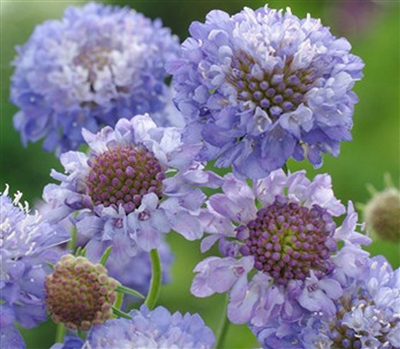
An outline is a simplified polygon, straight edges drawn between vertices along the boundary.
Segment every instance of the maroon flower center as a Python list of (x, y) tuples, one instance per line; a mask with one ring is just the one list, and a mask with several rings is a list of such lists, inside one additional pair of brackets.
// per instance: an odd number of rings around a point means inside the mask
[(163, 187), (162, 182), (165, 178), (165, 174), (159, 161), (154, 154), (143, 146), (138, 146), (129, 145), (108, 150), (90, 159), (88, 162), (90, 169), (86, 182), (88, 190), (88, 194), (95, 205), (112, 206), (116, 208), (121, 205), (125, 209), (126, 213), (130, 213), (140, 206), (143, 196), (149, 193), (155, 193), (160, 199), (163, 195)]
[(293, 73), (290, 68), (293, 58), (288, 58), (283, 67), (276, 67), (271, 71), (262, 70), (252, 57), (242, 51), (239, 51), (233, 56), (231, 66), (232, 70), (228, 80), (236, 89), (238, 94), (238, 101), (245, 102), (251, 101), (254, 105), (259, 107), (268, 113), (272, 120), (277, 120), (281, 114), (295, 110), (300, 104), (304, 102), (304, 96), (312, 87), (316, 78), (315, 72), (311, 69), (299, 69)]

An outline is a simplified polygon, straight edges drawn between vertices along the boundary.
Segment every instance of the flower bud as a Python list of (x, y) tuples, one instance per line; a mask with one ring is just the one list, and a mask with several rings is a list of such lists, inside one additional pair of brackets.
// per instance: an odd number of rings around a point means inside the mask
[(112, 307), (116, 299), (116, 288), (120, 283), (107, 275), (107, 270), (101, 264), (93, 264), (85, 258), (65, 254), (55, 266), (54, 272), (47, 277), (45, 282), (46, 304), (54, 322), (59, 323), (63, 323), (67, 328), (88, 331), (92, 325), (101, 323), (112, 317)]

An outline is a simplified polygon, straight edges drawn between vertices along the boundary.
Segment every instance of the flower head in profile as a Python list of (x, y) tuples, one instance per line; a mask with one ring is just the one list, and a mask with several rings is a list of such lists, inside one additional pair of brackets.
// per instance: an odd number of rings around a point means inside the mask
[(361, 71), (364, 65), (360, 58), (350, 53), (351, 46), (346, 39), (334, 37), (319, 21), (310, 17), (300, 19), (292, 14), (289, 9), (285, 13), (264, 7), (254, 11), (248, 8), (231, 17), (223, 11), (213, 10), (207, 15), (205, 23), (193, 22), (189, 29), (191, 36), (182, 44), (181, 57), (167, 62), (167, 71), (173, 75), (173, 85), (177, 92), (175, 102), (185, 117), (188, 125), (186, 138), (191, 142), (201, 141), (204, 145), (198, 157), (202, 160), (217, 159), (216, 166), (221, 167), (233, 166), (235, 174), (254, 179), (263, 178), (272, 171), (282, 167), (290, 157), (300, 161), (306, 158), (315, 166), (320, 166), (322, 162), (321, 153), (330, 153), (336, 157), (339, 153), (340, 142), (351, 140), (352, 118), (357, 97), (352, 90), (354, 83), (362, 78)]
[(342, 284), (344, 291), (341, 297), (335, 300), (336, 311), (333, 316), (325, 316), (321, 313), (315, 312), (305, 321), (295, 324), (282, 324), (278, 327), (260, 328), (252, 328), (265, 349), (285, 348), (312, 349), (333, 349), (337, 348), (350, 349), (354, 348), (363, 349), (400, 348), (400, 324), (399, 320), (400, 298), (400, 270), (393, 271), (391, 267), (384, 257), (378, 256), (367, 260), (368, 269), (363, 279), (351, 277), (337, 280)]
[(121, 318), (107, 321), (101, 325), (94, 326), (90, 332), (85, 343), (77, 338), (73, 337), (67, 338), (64, 344), (56, 344), (50, 349), (65, 349), (69, 348), (74, 349), (87, 348), (94, 349), (123, 348), (174, 348), (197, 349), (211, 349), (215, 342), (215, 337), (211, 329), (207, 327), (201, 317), (197, 314), (192, 315), (188, 313), (183, 315), (178, 312), (172, 314), (165, 308), (160, 306), (150, 311), (147, 306), (143, 305), (139, 310), (133, 310), (129, 314), (133, 319), (127, 319)]
[(2, 334), (2, 347), (7, 348), (23, 347), (23, 340), (13, 323), (18, 323), (21, 327), (31, 328), (46, 320), (44, 284), (46, 276), (51, 270), (46, 263), (55, 263), (60, 257), (62, 253), (56, 246), (69, 240), (69, 235), (59, 226), (50, 223), (37, 213), (30, 213), (27, 205), (20, 202), (22, 195), (19, 191), (12, 200), (8, 195), (8, 187), (0, 196), (0, 255), (1, 259), (0, 280), (1, 301), (0, 302)]
[[(334, 196), (331, 186), (331, 178), (327, 175), (317, 175), (313, 181), (306, 178), (304, 170), (287, 175), (281, 170), (276, 170), (264, 179), (255, 182), (253, 189), (246, 182), (238, 180), (231, 174), (226, 175), (221, 193), (212, 195), (207, 202), (208, 209), (203, 212), (202, 219), (206, 232), (211, 233), (202, 242), (202, 250), (207, 251), (217, 240), (222, 257), (211, 256), (199, 263), (195, 268), (196, 275), (191, 286), (191, 292), (197, 297), (205, 297), (215, 293), (228, 293), (230, 298), (228, 309), (228, 318), (235, 323), (248, 323), (252, 326), (265, 326), (280, 319), (287, 322), (296, 322), (314, 312), (321, 312), (331, 316), (336, 312), (335, 301), (343, 295), (343, 289), (337, 278), (345, 278), (348, 274), (361, 277), (365, 271), (364, 261), (369, 254), (361, 250), (359, 245), (369, 243), (370, 239), (364, 235), (355, 231), (357, 223), (357, 216), (350, 201), (346, 216), (341, 226), (337, 226), (334, 219), (344, 214), (346, 209)], [(345, 243), (339, 251), (337, 246), (340, 241)]]
[(164, 67), (165, 61), (176, 56), (179, 49), (178, 37), (172, 36), (168, 28), (163, 27), (160, 20), (152, 21), (141, 14), (127, 7), (108, 6), (95, 3), (89, 3), (81, 8), (73, 7), (67, 8), (62, 19), (49, 21), (37, 26), (26, 44), (17, 48), (18, 55), (13, 63), (16, 69), (12, 78), (11, 91), (11, 101), (21, 109), (14, 117), (15, 128), (20, 132), (24, 144), (45, 138), (43, 146), (46, 151), (56, 150), (58, 154), (70, 150), (74, 150), (84, 142), (81, 132), (83, 127), (95, 132), (105, 125), (114, 126), (118, 119), (146, 112), (162, 113), (170, 98), (170, 90), (164, 81), (167, 76)]
[(159, 246), (164, 235), (172, 229), (191, 241), (200, 238), (203, 232), (198, 216), (205, 197), (199, 186), (218, 186), (221, 178), (203, 170), (203, 166), (193, 161), (193, 154), (197, 151), (196, 147), (183, 146), (179, 129), (158, 127), (148, 115), (138, 115), (130, 120), (124, 119), (119, 120), (114, 129), (105, 126), (97, 135), (84, 130), (83, 135), (90, 148), (90, 155), (72, 151), (62, 155), (60, 159), (66, 171), (66, 175), (53, 171), (52, 176), (62, 183), (47, 185), (44, 190), (44, 198), (52, 208), (49, 218), (58, 221), (70, 216), (76, 226), (79, 238), (88, 240), (87, 249), (89, 255), (91, 251), (104, 249), (114, 242), (119, 246), (111, 249), (127, 256), (134, 256), (141, 251), (148, 251)]
[(88, 337), (88, 342), (93, 349), (120, 348), (128, 347), (133, 344), (137, 347), (142, 348), (176, 348), (199, 349), (210, 349), (213, 347), (215, 340), (212, 330), (206, 326), (204, 322), (198, 314), (192, 315), (188, 313), (184, 315), (178, 312), (172, 314), (165, 308), (160, 306), (151, 311), (145, 306), (141, 306), (140, 310), (134, 310), (130, 312), (131, 320), (127, 319), (120, 319), (108, 321), (104, 324), (93, 328)]

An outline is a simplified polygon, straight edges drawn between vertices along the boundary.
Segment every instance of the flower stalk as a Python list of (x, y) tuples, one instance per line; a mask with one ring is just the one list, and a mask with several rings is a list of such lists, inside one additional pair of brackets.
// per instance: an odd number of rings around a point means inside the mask
[(152, 277), (149, 291), (144, 304), (147, 305), (150, 310), (154, 308), (160, 293), (161, 288), (162, 276), (162, 270), (160, 257), (157, 249), (150, 250), (150, 255), (152, 267)]
[(226, 336), (228, 332), (229, 328), (230, 322), (227, 317), (226, 313), (229, 300), (228, 296), (226, 294), (225, 299), (225, 300), (222, 311), (221, 311), (223, 315), (221, 321), (220, 326), (217, 333), (216, 340), (215, 349), (223, 349)]

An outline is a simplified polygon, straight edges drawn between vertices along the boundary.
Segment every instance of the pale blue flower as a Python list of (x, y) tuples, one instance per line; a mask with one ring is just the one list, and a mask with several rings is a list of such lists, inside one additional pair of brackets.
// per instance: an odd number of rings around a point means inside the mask
[(164, 68), (165, 60), (178, 56), (179, 42), (176, 36), (171, 35), (170, 29), (163, 27), (160, 19), (153, 21), (132, 9), (125, 7), (110, 6), (94, 3), (89, 3), (81, 8), (68, 6), (61, 20), (47, 21), (36, 27), (28, 42), (17, 48), (18, 55), (13, 64), (16, 69), (11, 81), (11, 101), (21, 109), (14, 117), (14, 126), (20, 133), (24, 145), (44, 138), (43, 148), (47, 151), (56, 150), (58, 155), (63, 152), (77, 149), (84, 141), (81, 132), (83, 127), (95, 132), (105, 125), (114, 126), (118, 119), (148, 112), (154, 112), (161, 124), (175, 125), (175, 115), (179, 121), (182, 117), (170, 107), (170, 89), (165, 82), (167, 75)]
[(44, 190), (44, 198), (51, 207), (50, 219), (57, 221), (70, 217), (76, 226), (79, 238), (88, 241), (87, 250), (104, 250), (113, 241), (118, 241), (118, 254), (131, 257), (142, 251), (148, 251), (159, 246), (165, 234), (172, 230), (176, 231), (189, 240), (201, 238), (203, 231), (198, 216), (205, 197), (199, 186), (217, 187), (221, 180), (211, 172), (204, 171), (201, 164), (193, 161), (193, 155), (198, 149), (194, 146), (183, 146), (180, 130), (172, 127), (166, 128), (157, 127), (153, 120), (147, 115), (138, 115), (130, 120), (124, 119), (119, 120), (114, 129), (107, 126), (95, 135), (84, 129), (83, 135), (90, 148), (90, 155), (79, 152), (69, 152), (62, 155), (60, 159), (67, 174), (52, 172), (52, 177), (62, 183), (47, 185)]
[(187, 121), (186, 137), (188, 142), (203, 142), (203, 147), (199, 155), (200, 160), (216, 160), (216, 167), (232, 167), (235, 174), (254, 179), (264, 177), (272, 171), (282, 167), (289, 158), (300, 160), (307, 158), (316, 168), (322, 164), (322, 153), (339, 154), (340, 142), (351, 140), (354, 106), (358, 99), (352, 90), (354, 83), (362, 78), (361, 71), (364, 65), (360, 58), (350, 53), (351, 46), (346, 39), (334, 37), (319, 21), (308, 16), (304, 19), (300, 19), (291, 13), (290, 8), (286, 12), (270, 9), (266, 6), (255, 11), (247, 8), (232, 16), (216, 9), (207, 14), (205, 23), (193, 22), (189, 28), (190, 36), (183, 42), (180, 57), (167, 62), (167, 71), (173, 75), (173, 85), (177, 92), (175, 102)]

